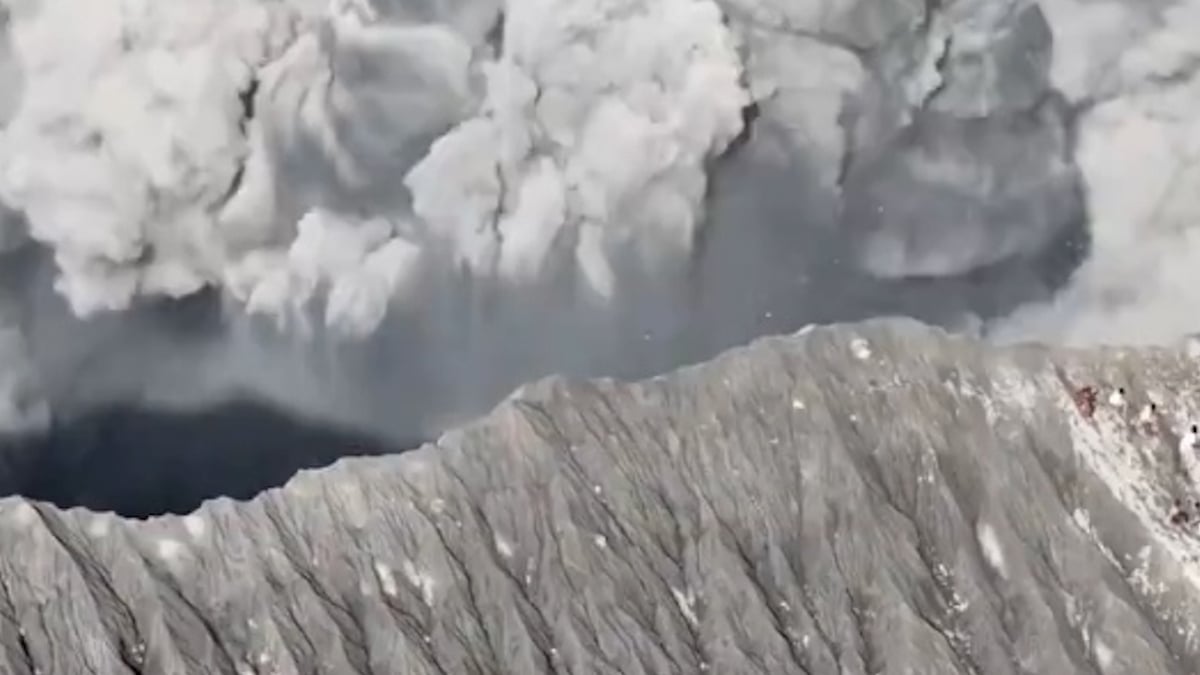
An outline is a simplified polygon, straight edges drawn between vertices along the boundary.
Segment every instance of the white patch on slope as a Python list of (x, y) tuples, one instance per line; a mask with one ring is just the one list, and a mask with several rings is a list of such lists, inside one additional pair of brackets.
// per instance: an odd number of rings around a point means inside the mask
[(1103, 672), (1108, 672), (1113, 664), (1115, 655), (1112, 649), (1105, 643), (1098, 639), (1093, 639), (1092, 644), (1093, 651), (1097, 664)]
[(513, 545), (505, 538), (498, 533), (494, 533), (493, 537), (494, 547), (497, 553), (502, 557), (506, 559), (511, 558), (514, 553)]
[(685, 591), (672, 587), (671, 592), (681, 613), (690, 625), (694, 627), (698, 625), (698, 618), (695, 607), (696, 603), (695, 593), (690, 587)]
[(204, 516), (195, 514), (183, 516), (182, 521), (185, 530), (193, 541), (203, 540), (208, 530), (208, 524)]
[(398, 586), (391, 568), (387, 564), (380, 560), (375, 560), (373, 564), (373, 569), (384, 595), (390, 598), (396, 597), (398, 593)]
[(155, 540), (155, 551), (158, 557), (166, 562), (172, 562), (178, 559), (184, 553), (184, 547), (182, 543), (174, 539), (165, 537)]
[(36, 509), (27, 502), (22, 499), (10, 503), (9, 511), (8, 515), (12, 523), (19, 527), (24, 527), (32, 524), (37, 521), (38, 517)]
[(866, 360), (872, 357), (872, 353), (868, 341), (862, 338), (854, 338), (850, 344), (851, 351), (856, 358), (860, 360)]
[(94, 538), (101, 538), (107, 536), (111, 530), (113, 516), (110, 514), (95, 514), (90, 517), (87, 527), (87, 533)]
[(1002, 578), (1007, 578), (1008, 574), (1003, 550), (995, 531), (990, 524), (981, 521), (976, 524), (976, 538), (987, 562)]
[(419, 591), (423, 602), (426, 606), (432, 607), (434, 600), (434, 593), (436, 582), (432, 575), (428, 571), (417, 566), (413, 561), (406, 559), (402, 565), (402, 571), (409, 584), (414, 588)]

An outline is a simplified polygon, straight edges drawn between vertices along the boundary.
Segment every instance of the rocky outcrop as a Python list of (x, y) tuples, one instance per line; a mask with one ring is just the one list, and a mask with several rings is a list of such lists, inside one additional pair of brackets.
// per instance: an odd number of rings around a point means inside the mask
[[(1200, 411), (1200, 370), (1184, 349), (1070, 351), (1028, 346), (1000, 349), (899, 319), (808, 330), (793, 337), (764, 339), (703, 365), (642, 382), (547, 380), (518, 392), (484, 419), (403, 456), (344, 460), (247, 502), (211, 501), (192, 515), (137, 521), (12, 499), (0, 502), (0, 671), (8, 673), (1105, 673), (1190, 673), (1199, 668), (1196, 538), (1165, 519), (1176, 484), (1175, 430)], [(1087, 417), (1071, 395), (1084, 385), (1097, 387), (1099, 406)], [(1160, 413), (1149, 426), (1137, 421), (1138, 408), (1154, 398)], [(1125, 387), (1125, 405), (1107, 404), (1107, 389)]]

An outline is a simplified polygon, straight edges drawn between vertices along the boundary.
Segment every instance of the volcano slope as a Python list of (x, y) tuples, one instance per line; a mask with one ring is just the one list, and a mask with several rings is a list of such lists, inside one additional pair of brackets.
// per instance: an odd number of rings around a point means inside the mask
[[(1185, 348), (1077, 351), (1031, 346), (997, 348), (905, 320), (881, 320), (762, 340), (674, 374), (642, 382), (544, 380), (517, 392), (487, 417), (406, 455), (342, 460), (247, 502), (212, 500), (191, 515), (135, 521), (10, 498), (0, 503), (0, 671), (8, 673), (1139, 673), (1191, 673), (1200, 668), (1200, 638), (1196, 626), (1200, 539), (1166, 520), (1172, 499), (1180, 495), (1176, 432), (1198, 415), (1200, 370)], [(1091, 418), (1073, 403), (1072, 391), (1089, 384), (1101, 394)], [(1159, 417), (1145, 430), (1135, 417), (1151, 397), (1160, 403)], [(1107, 391), (1121, 385), (1128, 394), (1124, 408), (1107, 404)]]

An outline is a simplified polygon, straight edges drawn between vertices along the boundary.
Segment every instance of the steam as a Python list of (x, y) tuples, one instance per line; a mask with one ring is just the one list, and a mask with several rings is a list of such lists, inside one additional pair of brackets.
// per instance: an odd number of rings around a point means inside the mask
[(1159, 10), (1136, 3), (1097, 5), (1060, 0), (1046, 3), (1060, 39), (1059, 53), (1063, 54), (1054, 71), (1057, 86), (1082, 110), (1075, 160), (1086, 178), (1093, 245), (1090, 257), (1053, 302), (1023, 308), (997, 326), (996, 338), (1008, 340), (1028, 337), (1075, 344), (1119, 343), (1160, 344), (1200, 330), (1200, 230), (1200, 123), (1195, 115), (1200, 108), (1200, 46), (1190, 37), (1200, 30), (1200, 1), (1178, 2)]
[[(56, 285), (78, 315), (129, 308), (139, 296), (184, 297), (207, 285), (225, 287), (252, 312), (301, 319), (311, 300), (324, 294), (326, 325), (358, 335), (373, 332), (427, 250), (441, 248), (478, 278), (536, 284), (550, 265), (551, 250), (575, 258), (589, 286), (611, 297), (615, 280), (605, 248), (628, 241), (649, 255), (687, 255), (699, 220), (706, 179), (704, 165), (741, 132), (741, 111), (748, 103), (732, 39), (715, 4), (701, 0), (589, 3), (523, 2), (510, 7), (504, 26), (504, 54), (474, 62), (466, 38), (438, 25), (396, 26), (377, 23), (369, 7), (340, 7), (323, 16), (289, 5), (172, 0), (152, 3), (101, 2), (88, 4), (87, 30), (64, 36), (61, 25), (82, 26), (72, 0), (53, 0), (22, 10), (12, 28), (16, 56), (30, 83), (0, 146), (0, 196), (28, 216), (33, 238), (53, 249), (60, 272)], [(469, 117), (440, 138), (402, 180), (395, 170), (381, 174), (356, 151), (356, 124), (374, 113), (354, 90), (371, 58), (377, 67), (384, 56), (428, 82), (434, 104), (400, 91), (386, 137), (404, 140), (468, 109), (470, 73), (482, 78), (482, 102)], [(315, 186), (295, 185), (283, 155), (302, 140), (312, 144), (322, 174)], [(412, 210), (365, 197), (372, 190), (402, 191), (411, 192)], [(366, 219), (346, 212), (353, 201), (376, 211)]]
[(820, 13), (743, 0), (468, 0), (410, 6), (399, 1), (97, 0), (0, 0), (0, 256), (2, 301), (0, 354), (21, 404), (0, 415), (0, 426), (75, 412), (115, 399), (194, 408), (245, 390), (320, 417), (405, 438), (437, 430), (485, 409), (521, 382), (549, 373), (649, 375), (766, 333), (794, 330), (807, 323), (900, 312), (1006, 339), (1161, 341), (1200, 328), (1187, 314), (1196, 260), (1192, 121), (1200, 92), (1193, 76), (1200, 1), (1180, 0), (1160, 11), (1134, 2), (960, 0), (945, 4), (866, 0), (823, 3)]
[[(206, 374), (180, 374), (174, 386), (198, 392), (216, 363), (243, 362), (245, 351), (263, 352), (264, 328), (239, 315), (267, 315), (293, 347), (310, 362), (321, 341), (375, 334), (390, 313), (454, 303), (455, 291), (427, 290), (438, 283), (454, 286), (460, 264), (472, 285), (516, 294), (578, 276), (576, 298), (613, 299), (620, 251), (635, 250), (649, 276), (663, 264), (685, 264), (702, 221), (707, 166), (742, 130), (742, 110), (749, 103), (734, 42), (717, 7), (707, 0), (517, 3), (506, 9), (498, 53), (475, 22), (454, 11), (439, 22), (389, 22), (390, 7), (356, 3), (133, 2), (109, 0), (89, 4), (84, 22), (71, 0), (12, 4), (11, 54), (27, 85), (0, 139), (0, 198), (28, 221), (29, 235), (54, 255), (54, 287), (76, 317), (90, 318), (100, 334), (129, 334), (101, 312), (153, 315), (156, 298), (179, 299), (213, 289), (241, 306), (223, 312), (222, 348), (180, 346), (177, 357), (205, 364)], [(86, 329), (41, 357), (51, 399), (63, 396), (79, 373), (61, 363), (92, 363), (95, 344)], [(241, 385), (296, 400), (286, 377), (254, 367), (254, 374), (227, 374)], [(144, 368), (135, 378), (155, 398), (175, 398)], [(55, 312), (53, 299), (34, 299), (34, 333)], [(129, 375), (104, 375), (102, 390), (126, 388)], [(331, 388), (329, 378), (300, 389)], [(292, 364), (298, 372), (312, 372), (314, 363)]]
[(212, 244), (213, 223), (209, 215), (235, 177), (245, 144), (238, 132), (238, 91), (250, 84), (253, 64), (270, 58), (269, 41), (255, 39), (276, 17), (264, 6), (229, 3), (50, 2), (20, 2), (13, 7), (10, 29), (12, 51), (26, 78), (21, 100), (0, 141), (0, 198), (26, 215), (32, 237), (52, 248), (61, 273), (55, 283), (78, 315), (127, 308), (138, 293), (183, 296), (200, 290), (218, 252)]

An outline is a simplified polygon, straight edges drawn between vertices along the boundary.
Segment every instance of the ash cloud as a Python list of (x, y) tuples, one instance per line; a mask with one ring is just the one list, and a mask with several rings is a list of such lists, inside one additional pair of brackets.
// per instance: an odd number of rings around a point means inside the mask
[[(801, 6), (734, 0), (285, 1), (0, 0), (7, 13), (0, 65), (0, 114), (0, 233), (15, 233), (2, 261), (11, 343), (2, 356), (19, 377), (31, 424), (45, 416), (45, 404), (65, 416), (119, 400), (191, 408), (246, 394), (271, 399), (310, 416), (404, 439), (435, 432), (483, 410), (520, 383), (549, 372), (640, 377), (699, 359), (759, 335), (794, 330), (805, 324), (900, 313), (1005, 339), (1131, 339), (1106, 321), (1136, 314), (1152, 340), (1198, 329), (1178, 307), (1189, 277), (1188, 181), (1187, 162), (1191, 48), (1181, 37), (1200, 2), (1147, 5), (1081, 2), (840, 0)], [(1135, 206), (1170, 193), (1155, 219)], [(1146, 165), (1123, 184), (1125, 154)]]
[(1042, 3), (1056, 30), (1057, 48), (1052, 80), (1077, 110), (1077, 137), (1074, 158), (1086, 180), (1092, 244), (1090, 256), (1052, 302), (1025, 306), (996, 326), (995, 337), (1004, 340), (1030, 338), (1074, 344), (1154, 344), (1168, 342), (1200, 330), (1200, 317), (1194, 310), (1200, 300), (1200, 235), (1196, 221), (1200, 211), (1200, 129), (1195, 119), (1200, 103), (1200, 47), (1192, 37), (1200, 28), (1200, 3), (1193, 0), (1164, 3), (1096, 3), (1058, 0)]

